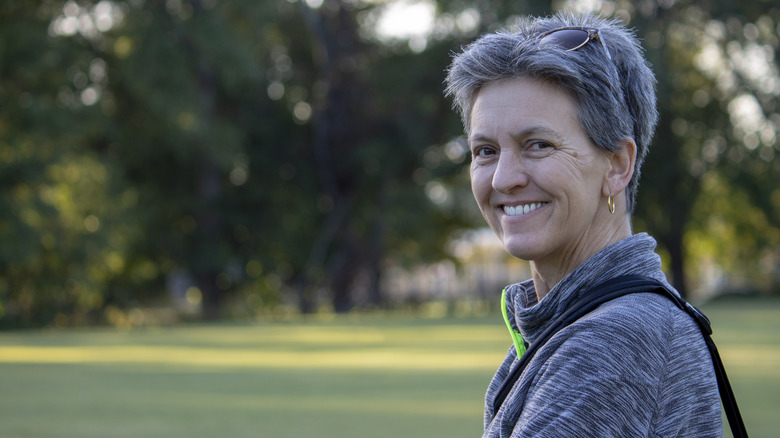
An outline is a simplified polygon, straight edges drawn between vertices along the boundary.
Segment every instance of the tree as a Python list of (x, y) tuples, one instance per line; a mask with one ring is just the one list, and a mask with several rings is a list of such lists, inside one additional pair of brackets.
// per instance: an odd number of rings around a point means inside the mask
[[(771, 265), (777, 266), (777, 252), (767, 254), (774, 262), (760, 255), (777, 243), (778, 223), (770, 202), (772, 180), (776, 180), (779, 168), (772, 162), (777, 126), (770, 115), (777, 111), (769, 84), (778, 81), (777, 65), (773, 55), (778, 42), (772, 30), (779, 11), (767, 11), (752, 4), (678, 2), (672, 7), (640, 8), (635, 21), (640, 34), (647, 35), (648, 53), (659, 79), (659, 99), (661, 118), (654, 143), (645, 168), (638, 212), (642, 224), (654, 233), (669, 253), (675, 287), (684, 293), (688, 288), (686, 260), (694, 263), (705, 254), (691, 254), (686, 248), (689, 232), (715, 241), (726, 236), (712, 228), (714, 218), (735, 212), (737, 203), (733, 201), (717, 213), (703, 206), (698, 199), (711, 199), (720, 185), (711, 182), (728, 180), (733, 188), (726, 197), (733, 200), (739, 192), (748, 196), (751, 202), (739, 208), (744, 212), (756, 208), (767, 219), (752, 223), (753, 232), (742, 232), (739, 246), (750, 249), (751, 256), (743, 259), (746, 263), (734, 263), (732, 255), (741, 251), (715, 253), (721, 266), (731, 266), (731, 272), (750, 271), (757, 257), (762, 257)], [(761, 275), (765, 278), (775, 268), (771, 268)], [(708, 208), (720, 204), (709, 201)]]
[[(377, 306), (382, 304), (379, 288), (382, 266), (387, 258), (412, 242), (412, 233), (404, 237), (401, 221), (411, 219), (413, 226), (429, 231), (435, 223), (442, 228), (417, 242), (434, 243), (436, 256), (442, 257), (442, 236), (462, 222), (454, 215), (444, 213), (421, 195), (420, 184), (427, 182), (431, 175), (413, 180), (428, 145), (446, 143), (449, 133), (443, 128), (453, 119), (446, 104), (440, 100), (440, 70), (420, 66), (424, 58), (362, 38), (358, 17), (371, 9), (366, 6), (355, 8), (345, 2), (328, 1), (316, 10), (301, 4), (302, 13), (309, 29), (315, 76), (312, 81), (326, 90), (314, 103), (312, 125), (314, 166), (327, 208), (322, 226), (298, 281), (302, 311), (311, 311), (310, 292), (323, 284), (333, 297), (333, 309), (339, 312), (347, 311), (354, 306), (353, 294), (357, 286), (367, 289), (367, 304)], [(448, 45), (427, 50), (427, 59), (439, 62), (438, 67), (444, 66)], [(408, 203), (413, 203), (415, 216), (411, 218), (405, 215)], [(445, 175), (454, 172), (457, 166), (439, 169)], [(425, 257), (423, 252), (412, 257), (418, 260)], [(417, 245), (417, 251), (426, 250)]]
[[(65, 265), (47, 287), (55, 297), (76, 278), (89, 278), (90, 312), (110, 308), (125, 309), (164, 298), (167, 279), (183, 277), (194, 301), (202, 297), (206, 317), (218, 317), (228, 300), (239, 299), (249, 303), (276, 302), (287, 287), (302, 284), (299, 291), (326, 290), (336, 310), (346, 311), (356, 303), (351, 294), (362, 287), (371, 291), (364, 300), (381, 304), (378, 286), (385, 259), (398, 251), (415, 260), (442, 253), (443, 235), (462, 221), (427, 198), (422, 189), (431, 178), (452, 174), (458, 166), (439, 166), (436, 172), (420, 173), (422, 159), (431, 144), (446, 142), (443, 126), (454, 118), (440, 97), (440, 73), (448, 49), (443, 44), (435, 70), (415, 68), (405, 91), (423, 96), (394, 96), (394, 88), (373, 80), (392, 58), (410, 56), (361, 36), (357, 17), (370, 7), (330, 1), (317, 10), (286, 2), (99, 2), (51, 1), (41, 5), (4, 6), (8, 23), (25, 16), (34, 24), (16, 30), (43, 47), (29, 52), (56, 51), (55, 64), (41, 65), (13, 52), (15, 74), (5, 75), (8, 91), (37, 74), (55, 76), (59, 83), (32, 83), (35, 93), (59, 93), (66, 102), (25, 128), (41, 135), (36, 151), (57, 139), (69, 147), (74, 161), (84, 164), (73, 172), (86, 175), (87, 165), (96, 168), (89, 196), (76, 196), (83, 181), (63, 179), (62, 195), (29, 208), (36, 213), (48, 210), (52, 226), (61, 226), (67, 218), (81, 228), (70, 240), (83, 257), (66, 259), (62, 246), (41, 247), (31, 252), (42, 258), (39, 269), (49, 269), (52, 257)], [(33, 161), (41, 175), (68, 175), (63, 156), (49, 154), (47, 161)], [(8, 290), (28, 289), (43, 297), (40, 286), (23, 275)], [(10, 311), (32, 294), (14, 292), (3, 299)], [(10, 260), (3, 271), (29, 272), (28, 260)], [(320, 39), (292, 29), (303, 29), (306, 16), (313, 32), (321, 25)], [(73, 310), (46, 298), (54, 313), (70, 314)], [(394, 233), (398, 222), (417, 233), (404, 236)], [(78, 239), (86, 224), (94, 245)], [(51, 120), (62, 120), (62, 131), (51, 131)], [(25, 228), (20, 221), (9, 225), (11, 234)], [(302, 299), (301, 309), (311, 311), (315, 302)], [(30, 236), (45, 229), (38, 222), (28, 231)], [(393, 103), (389, 109), (376, 105), (374, 99)], [(28, 250), (36, 246), (26, 241), (19, 247)], [(18, 115), (15, 110), (6, 112), (9, 120)], [(53, 321), (50, 314), (35, 323)], [(391, 111), (410, 111), (400, 117)], [(381, 94), (369, 90), (384, 86)]]
[[(377, 30), (388, 4), (345, 0), (260, 2), (249, 0), (108, 1), (71, 0), (5, 1), (0, 6), (0, 134), (0, 235), (6, 243), (0, 251), (0, 325), (68, 324), (112, 319), (134, 307), (167, 303), (170, 288), (201, 304), (208, 319), (227, 315), (239, 308), (244, 314), (286, 302), (307, 313), (327, 304), (336, 311), (383, 305), (380, 285), (387, 266), (422, 263), (451, 257), (445, 246), (455, 232), (476, 225), (465, 172), (466, 156), (460, 123), (440, 91), (451, 53), (478, 35), (512, 22), (514, 16), (575, 7), (577, 2), (433, 1), (434, 21), (429, 33), (398, 37), (379, 34)], [(750, 3), (710, 2), (624, 2), (600, 1), (601, 13), (619, 18), (637, 28), (659, 79), (661, 122), (645, 168), (636, 217), (637, 228), (650, 230), (668, 255), (675, 285), (684, 292), (692, 261), (705, 254), (730, 273), (745, 272), (765, 284), (777, 280), (780, 211), (777, 151), (778, 11)]]

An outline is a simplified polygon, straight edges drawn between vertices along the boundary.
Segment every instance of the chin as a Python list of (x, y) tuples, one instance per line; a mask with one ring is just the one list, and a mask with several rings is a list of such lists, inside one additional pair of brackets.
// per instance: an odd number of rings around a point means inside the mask
[(533, 261), (541, 256), (540, 251), (538, 251), (538, 246), (530, 242), (519, 242), (515, 239), (504, 240), (503, 244), (506, 251), (512, 256), (519, 259), (527, 261)]

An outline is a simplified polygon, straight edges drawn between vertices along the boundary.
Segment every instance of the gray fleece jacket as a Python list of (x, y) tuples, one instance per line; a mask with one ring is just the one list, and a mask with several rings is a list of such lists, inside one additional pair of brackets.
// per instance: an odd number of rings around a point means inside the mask
[[(610, 301), (556, 334), (538, 351), (516, 383), (497, 413), (493, 409), (493, 401), (504, 379), (518, 360), (513, 346), (491, 382), (486, 397), (484, 437), (722, 437), (722, 422), (719, 395), (712, 362), (698, 326), (689, 315), (675, 306), (668, 298), (652, 293), (635, 293)], [(601, 250), (562, 280), (538, 304), (532, 280), (510, 286), (506, 290), (507, 316), (530, 344), (587, 289), (616, 276), (628, 274), (641, 274), (666, 282), (659, 257), (654, 251), (657, 242), (646, 234), (637, 234)]]

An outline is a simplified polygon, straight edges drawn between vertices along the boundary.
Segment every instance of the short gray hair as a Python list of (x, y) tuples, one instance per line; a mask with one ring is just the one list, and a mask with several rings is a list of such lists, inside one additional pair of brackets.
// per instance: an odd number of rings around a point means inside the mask
[[(506, 78), (529, 77), (548, 81), (560, 87), (575, 99), (581, 124), (594, 145), (602, 150), (617, 151), (621, 141), (627, 137), (633, 138), (637, 146), (637, 155), (633, 176), (626, 190), (628, 208), (633, 213), (641, 166), (647, 153), (658, 118), (655, 89), (656, 79), (643, 55), (643, 51), (634, 33), (615, 20), (609, 20), (590, 14), (578, 15), (567, 13), (559, 13), (553, 16), (541, 18), (529, 17), (521, 18), (514, 29), (504, 29), (482, 36), (455, 55), (447, 73), (445, 94), (453, 99), (453, 106), (460, 114), (467, 134), (470, 129), (470, 114), (477, 93), (483, 85)], [(541, 47), (537, 44), (537, 36), (549, 30), (573, 26), (596, 28), (611, 54), (611, 60), (598, 42), (592, 41), (576, 51), (569, 51), (553, 45)]]

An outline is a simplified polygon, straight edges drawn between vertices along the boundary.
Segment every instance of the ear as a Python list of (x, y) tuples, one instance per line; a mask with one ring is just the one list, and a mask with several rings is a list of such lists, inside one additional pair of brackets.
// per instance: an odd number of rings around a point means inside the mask
[(603, 188), (603, 195), (615, 197), (622, 194), (628, 185), (634, 173), (634, 167), (636, 160), (637, 146), (632, 138), (628, 137), (622, 140), (617, 151), (608, 154), (608, 170), (605, 176)]

